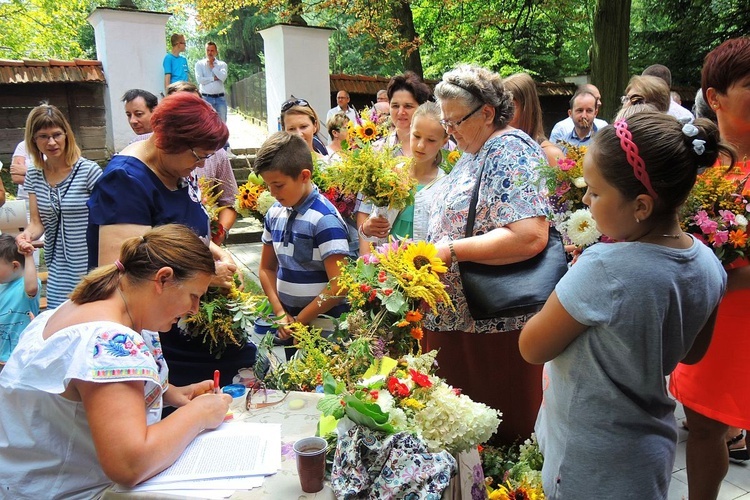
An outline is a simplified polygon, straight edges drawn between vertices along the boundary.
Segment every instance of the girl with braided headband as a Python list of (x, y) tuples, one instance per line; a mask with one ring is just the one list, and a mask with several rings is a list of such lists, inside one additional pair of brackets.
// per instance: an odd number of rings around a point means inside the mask
[(717, 307), (726, 287), (726, 274), (712, 250), (680, 229), (678, 212), (695, 182), (698, 169), (714, 164), (720, 152), (728, 151), (720, 142), (717, 128), (708, 120), (698, 120), (686, 132), (677, 120), (665, 114), (644, 112), (599, 130), (584, 160), (583, 172), (588, 188), (583, 200), (589, 207), (598, 229), (616, 242), (596, 244), (586, 250), (559, 283), (542, 310), (526, 324), (518, 343), (523, 357), (531, 363), (545, 363), (544, 399), (535, 428), (545, 458), (542, 475), (547, 498), (627, 498), (626, 491), (640, 498), (666, 499), (676, 450), (677, 428), (673, 412), (676, 405), (666, 392), (665, 379), (679, 362), (695, 363), (703, 356), (710, 340)]

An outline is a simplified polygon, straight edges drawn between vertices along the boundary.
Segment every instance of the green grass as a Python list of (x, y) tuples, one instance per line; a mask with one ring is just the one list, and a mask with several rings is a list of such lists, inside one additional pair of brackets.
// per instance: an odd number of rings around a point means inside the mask
[(4, 169), (0, 172), (0, 176), (2, 179), (2, 181), (5, 188), (6, 194), (11, 194), (15, 196), (17, 192), (17, 185), (12, 182), (11, 177), (9, 171), (9, 165), (4, 165)]

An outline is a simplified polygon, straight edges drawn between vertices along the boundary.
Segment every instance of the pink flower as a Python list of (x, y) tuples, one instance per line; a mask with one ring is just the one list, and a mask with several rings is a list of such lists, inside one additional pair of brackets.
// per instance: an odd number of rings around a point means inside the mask
[(561, 171), (567, 171), (575, 167), (577, 163), (573, 160), (568, 158), (564, 158), (559, 160), (558, 161), (558, 165)]
[(718, 224), (717, 222), (710, 219), (707, 220), (700, 224), (700, 227), (704, 234), (708, 234), (708, 235), (712, 234), (716, 232), (718, 228)]
[(706, 222), (711, 220), (708, 216), (707, 212), (704, 210), (699, 210), (693, 218), (694, 222), (698, 225), (701, 226)]
[(728, 240), (728, 231), (717, 231), (714, 235), (714, 246), (717, 247), (723, 246)]
[(568, 192), (569, 191), (571, 187), (569, 181), (565, 181), (560, 184), (560, 185), (556, 187), (555, 193), (557, 196), (561, 196)]
[(379, 258), (374, 254), (368, 254), (361, 257), (365, 264), (379, 264), (380, 262)]
[(732, 212), (728, 210), (719, 210), (719, 213), (722, 219), (723, 220), (728, 224), (734, 224), (735, 222), (735, 214)]

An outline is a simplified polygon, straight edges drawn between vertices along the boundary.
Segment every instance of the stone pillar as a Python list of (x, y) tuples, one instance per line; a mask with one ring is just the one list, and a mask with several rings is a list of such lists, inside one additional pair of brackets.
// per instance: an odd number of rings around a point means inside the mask
[(328, 40), (333, 30), (326, 28), (279, 24), (259, 32), (264, 40), (265, 70), (268, 124), (269, 132), (277, 132), (281, 104), (292, 96), (307, 100), (320, 117), (321, 123), (321, 137), (324, 141), (328, 139), (325, 122), (327, 112), (332, 107), (330, 98), (329, 53)]
[(107, 129), (107, 148), (114, 152), (122, 150), (134, 135), (129, 125), (124, 112), (124, 105), (121, 101), (122, 96), (128, 89), (141, 88), (159, 96), (163, 93), (164, 77), (162, 61), (166, 53), (165, 34), (165, 25), (171, 14), (167, 13), (98, 7), (90, 15), (87, 20), (94, 26), (97, 55), (102, 64), (107, 83), (105, 89), (105, 102)]

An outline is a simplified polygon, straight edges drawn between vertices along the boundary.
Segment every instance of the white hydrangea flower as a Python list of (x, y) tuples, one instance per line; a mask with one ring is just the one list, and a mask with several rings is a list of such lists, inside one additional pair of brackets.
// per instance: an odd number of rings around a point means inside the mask
[(257, 205), (257, 209), (260, 214), (265, 215), (271, 207), (276, 201), (269, 191), (264, 191), (258, 196)]
[(577, 188), (585, 188), (588, 186), (587, 185), (583, 177), (578, 177), (572, 181)]
[(744, 215), (738, 214), (735, 217), (735, 221), (736, 225), (745, 228), (748, 224), (748, 220)]

